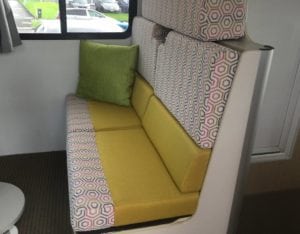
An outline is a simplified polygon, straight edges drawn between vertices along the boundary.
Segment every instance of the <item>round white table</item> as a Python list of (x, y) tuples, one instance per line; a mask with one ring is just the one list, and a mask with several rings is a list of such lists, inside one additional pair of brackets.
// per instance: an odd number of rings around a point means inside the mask
[(25, 198), (23, 192), (17, 187), (11, 184), (0, 182), (0, 234), (4, 233), (7, 234), (18, 234), (18, 229), (13, 225), (17, 222), (21, 215), (23, 211), (25, 203)]

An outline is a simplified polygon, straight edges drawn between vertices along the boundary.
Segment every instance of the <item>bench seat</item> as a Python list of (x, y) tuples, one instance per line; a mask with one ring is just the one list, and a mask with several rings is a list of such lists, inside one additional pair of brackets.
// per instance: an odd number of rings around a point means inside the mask
[[(73, 229), (77, 231), (95, 230), (112, 226), (121, 226), (151, 221), (192, 215), (196, 209), (203, 180), (211, 153), (210, 149), (202, 149), (198, 146), (194, 142), (164, 106), (153, 94), (153, 90), (146, 81), (137, 75), (134, 86), (131, 107), (123, 107), (108, 103), (85, 100), (71, 95), (67, 97), (67, 111), (68, 141), (67, 146), (69, 174), (69, 192), (71, 208), (71, 217)], [(89, 205), (90, 199), (90, 194), (96, 194), (93, 198), (93, 206)]]
[[(222, 211), (227, 210), (223, 205), (229, 207), (231, 202), (224, 204), (222, 194), (229, 187), (233, 187), (225, 180), (231, 171), (224, 172), (223, 168), (229, 168), (225, 156), (232, 162), (239, 149), (233, 150), (229, 147), (225, 147), (227, 142), (224, 137), (224, 128), (220, 129), (223, 145), (215, 144), (227, 102), (236, 72), (240, 72), (239, 65), (241, 51), (210, 41), (228, 39), (235, 39), (244, 35), (245, 23), (245, 5), (243, 0), (228, 5), (228, 1), (223, 0), (213, 4), (208, 0), (194, 1), (156, 1), (142, 1), (142, 17), (135, 17), (132, 28), (132, 43), (139, 45), (139, 60), (137, 70), (140, 75), (136, 76), (131, 99), (131, 107), (124, 107), (69, 96), (67, 100), (67, 145), (69, 190), (72, 228), (76, 232), (98, 230), (113, 227), (119, 227), (163, 219), (195, 215), (189, 222), (194, 223), (193, 230), (197, 232), (199, 223), (210, 220), (210, 226), (214, 226), (214, 217), (218, 215), (218, 220), (225, 220), (227, 215), (223, 212), (216, 215), (215, 206)], [(156, 233), (185, 233), (189, 224), (184, 224), (178, 229), (172, 228), (165, 232)], [(212, 171), (220, 170), (226, 177), (225, 179), (215, 176), (210, 178)], [(217, 197), (210, 202), (201, 202), (209, 196)], [(228, 129), (228, 139), (236, 132)], [(213, 192), (207, 193), (212, 186), (219, 187)], [(206, 174), (210, 162), (213, 166), (208, 169), (208, 178)], [(202, 233), (209, 233), (204, 229), (200, 227)], [(202, 208), (197, 209), (199, 200)], [(214, 211), (214, 215), (210, 215), (210, 209)], [(207, 186), (207, 178), (211, 182)], [(227, 152), (234, 152), (232, 156)], [(198, 218), (201, 210), (201, 219)]]

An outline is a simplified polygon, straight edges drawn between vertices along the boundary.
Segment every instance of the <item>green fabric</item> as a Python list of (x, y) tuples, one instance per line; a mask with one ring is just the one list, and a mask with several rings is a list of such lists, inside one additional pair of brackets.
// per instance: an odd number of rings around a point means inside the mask
[(128, 46), (106, 45), (88, 41), (81, 41), (80, 46), (80, 69), (79, 67), (80, 77), (77, 89), (77, 96), (94, 100), (108, 102), (124, 106), (129, 106), (135, 74), (138, 52), (138, 45)]

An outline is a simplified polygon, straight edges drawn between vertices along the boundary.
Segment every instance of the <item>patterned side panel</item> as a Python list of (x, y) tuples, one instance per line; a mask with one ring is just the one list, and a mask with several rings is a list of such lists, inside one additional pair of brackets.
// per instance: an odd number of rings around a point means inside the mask
[(90, 132), (94, 130), (89, 114), (88, 109), (88, 105), (86, 100), (79, 98), (74, 95), (68, 95), (66, 98), (66, 102), (67, 114), (66, 118), (67, 122), (67, 132), (83, 132), (87, 131)]
[(86, 101), (72, 96), (67, 96), (67, 108), (68, 112), (67, 117), (67, 125), (68, 129), (67, 138), (67, 160), (68, 172), (69, 194), (70, 208), (71, 224), (75, 232), (76, 231), (89, 231), (107, 228), (114, 225), (114, 207), (110, 191), (108, 187), (101, 163), (95, 139), (95, 132), (90, 130), (91, 121), (88, 114)]
[(154, 87), (154, 76), (156, 68), (156, 64), (157, 52), (158, 47), (164, 40), (166, 36), (169, 31), (161, 26), (140, 17), (135, 17), (133, 24), (133, 34), (132, 36), (133, 40), (133, 44), (139, 44), (139, 55), (138, 70), (141, 75)]
[(200, 131), (195, 135), (200, 135), (196, 138), (202, 139), (201, 144), (204, 148), (209, 148), (213, 145), (217, 135), (220, 123), (221, 118), (225, 109), (226, 103), (228, 99), (234, 76), (236, 72), (239, 57), (237, 53), (229, 49), (225, 49), (215, 53), (211, 58), (210, 65), (211, 73), (210, 78), (207, 83), (205, 87), (205, 100), (203, 114), (202, 124), (200, 126)]
[(239, 57), (237, 52), (214, 43), (210, 42), (200, 42), (174, 32), (170, 32), (165, 43), (159, 47), (155, 87), (155, 93), (166, 106), (196, 143), (203, 148), (212, 148), (216, 138), (222, 116), (237, 67)]
[(143, 1), (142, 10), (142, 15), (146, 18), (151, 20), (168, 28), (170, 28), (181, 33), (203, 41), (212, 41), (228, 39), (236, 39), (244, 36), (245, 30), (246, 6), (246, 0), (149, 0)]

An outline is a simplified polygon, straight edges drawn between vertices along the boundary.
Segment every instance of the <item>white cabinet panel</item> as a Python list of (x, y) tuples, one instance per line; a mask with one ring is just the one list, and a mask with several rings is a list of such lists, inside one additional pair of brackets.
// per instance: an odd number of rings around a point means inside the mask
[(247, 24), (249, 36), (254, 40), (260, 43), (272, 45), (275, 49), (268, 82), (261, 109), (259, 113), (257, 133), (253, 153), (260, 154), (279, 153), (284, 156), (288, 156), (291, 146), (296, 134), (296, 128), (299, 117), (299, 112), (295, 112), (299, 91), (299, 73), (297, 73), (300, 59), (300, 0), (248, 0), (248, 20)]

